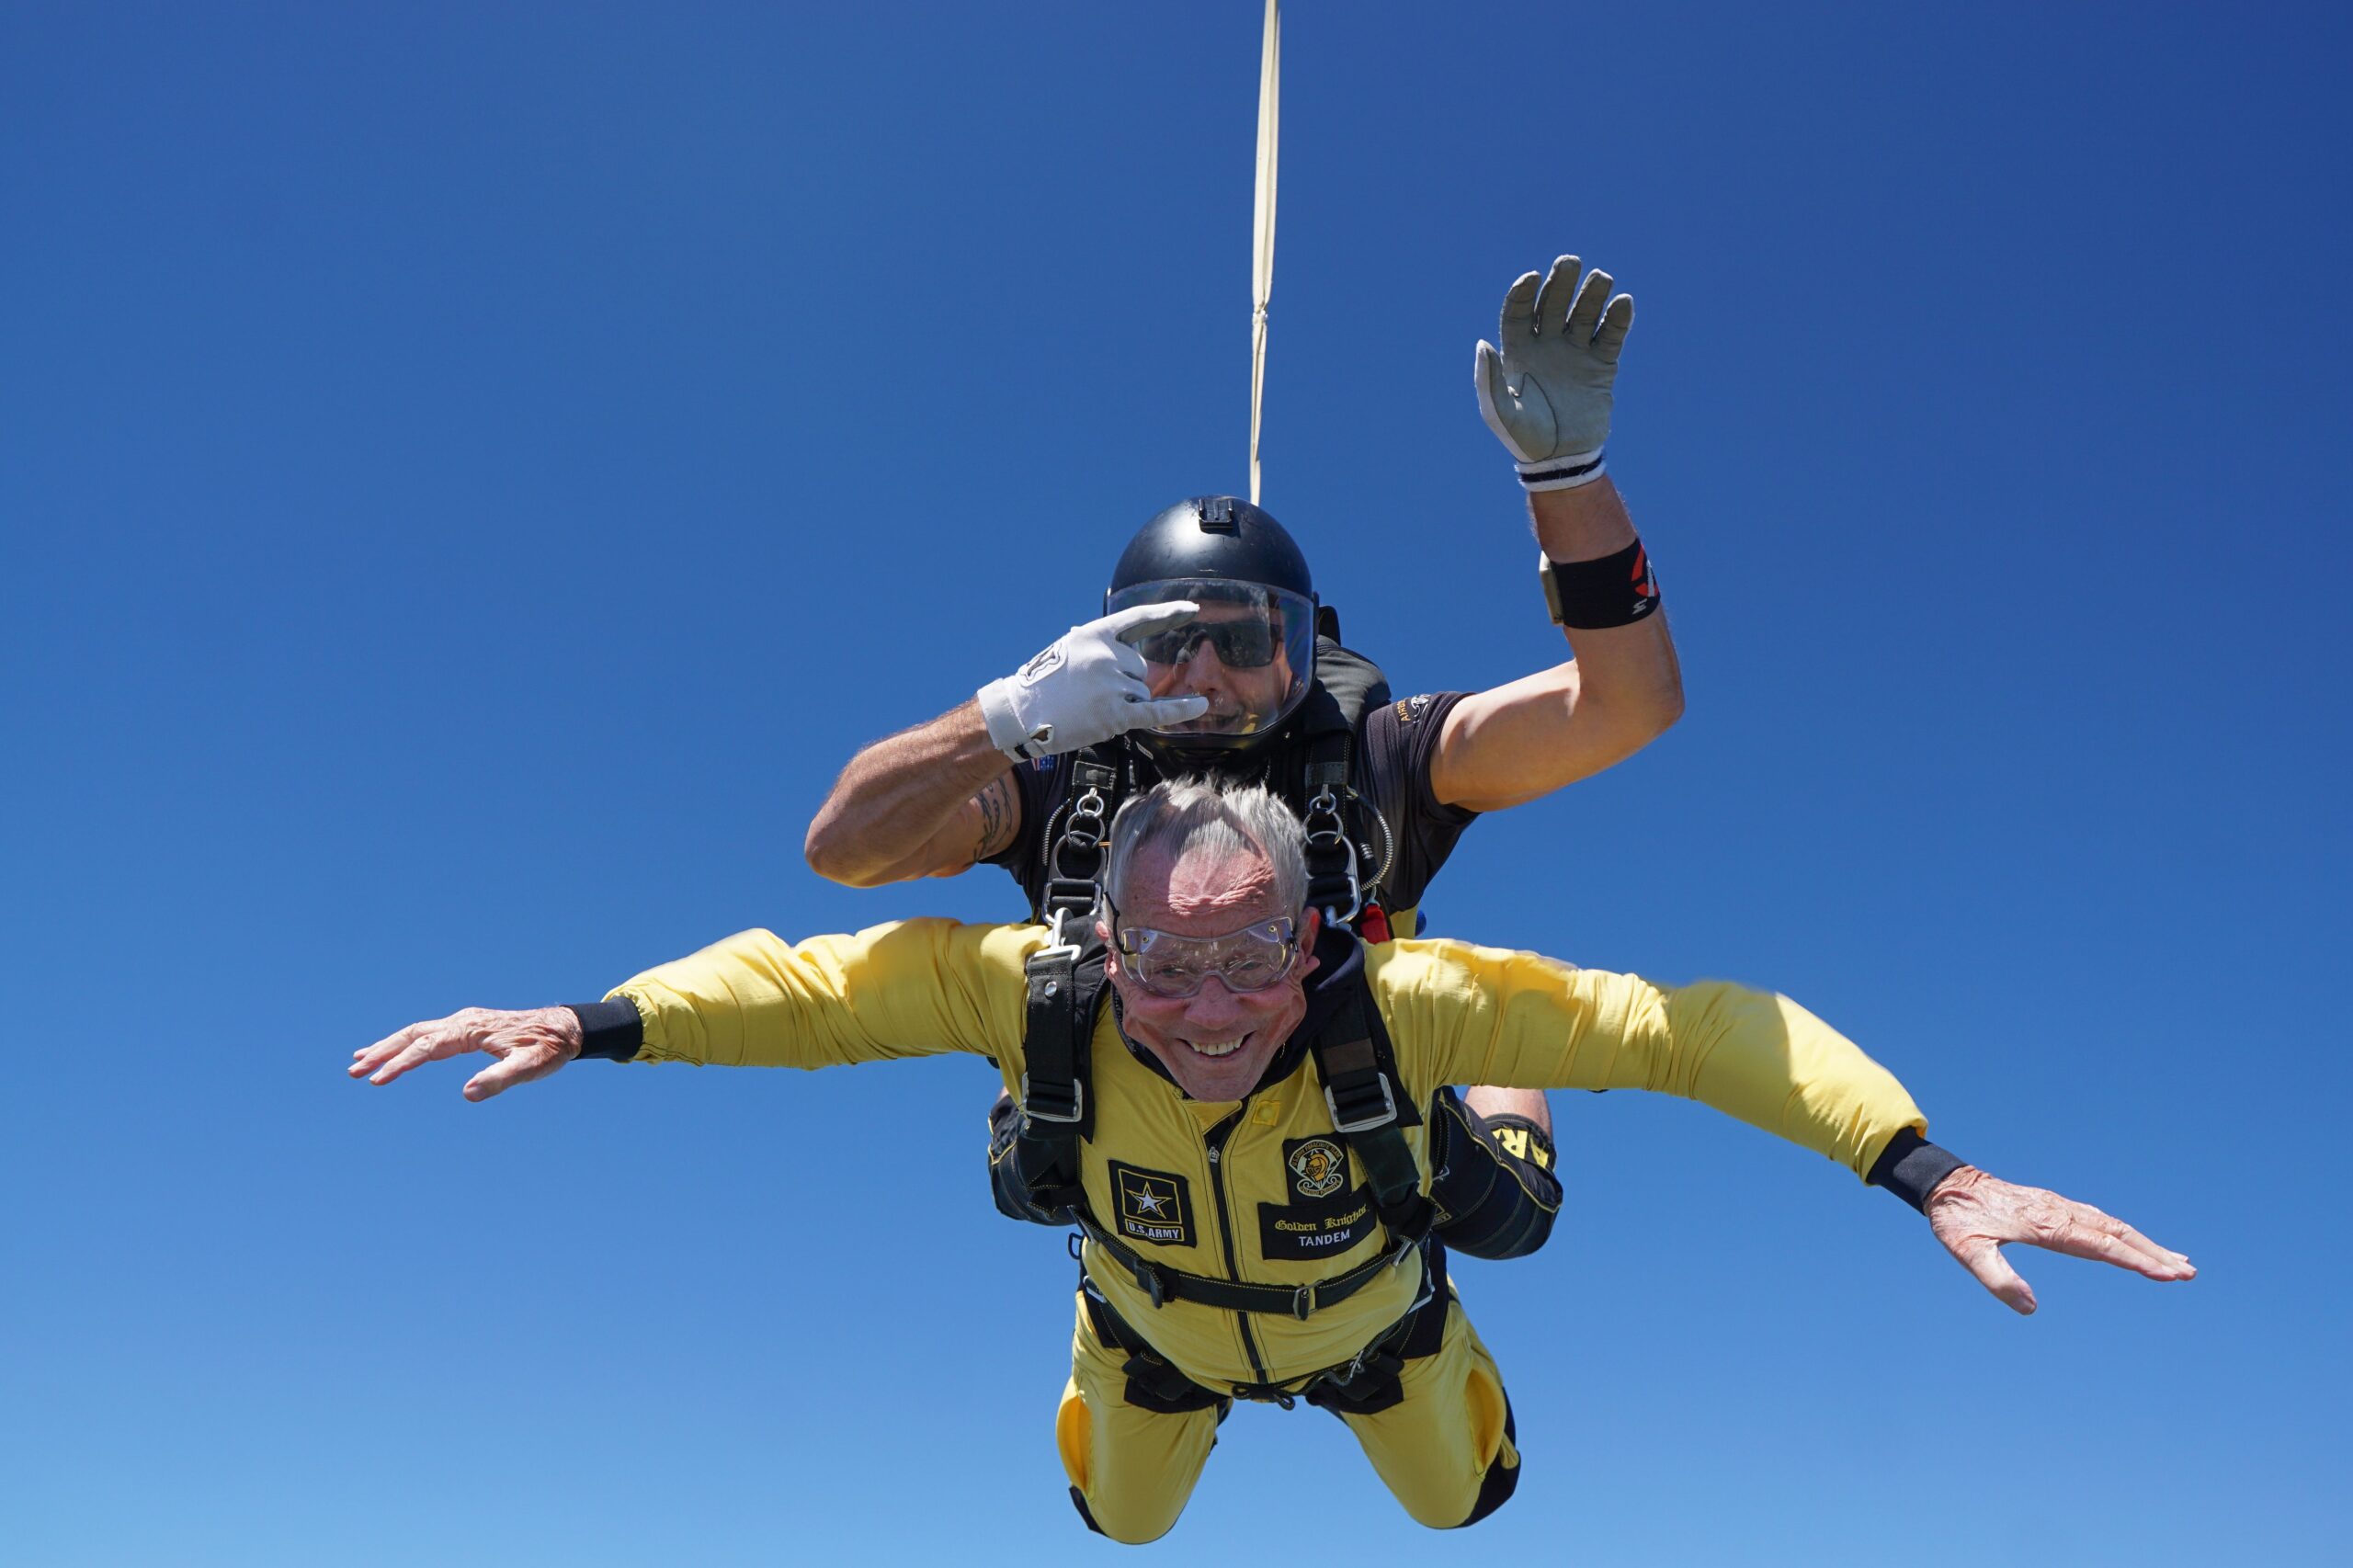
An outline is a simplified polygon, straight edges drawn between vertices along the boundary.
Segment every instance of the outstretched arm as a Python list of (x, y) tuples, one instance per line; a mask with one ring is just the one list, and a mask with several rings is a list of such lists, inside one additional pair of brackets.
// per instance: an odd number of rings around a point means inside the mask
[(1690, 1097), (1833, 1159), (1925, 1212), (1938, 1241), (1996, 1296), (2020, 1312), (2034, 1311), (2034, 1294), (1999, 1254), (2012, 1241), (2114, 1264), (2158, 1280), (2188, 1280), (2197, 1273), (2186, 1256), (2157, 1245), (2128, 1224), (2054, 1193), (1999, 1181), (1925, 1140), (1926, 1119), (1895, 1077), (1830, 1026), (1788, 998), (1713, 981), (1668, 989), (1631, 975), (1574, 968), (1540, 956), (1444, 941), (1392, 943), (1367, 964), (1393, 1039), (1427, 1042), (1434, 1079), (1535, 1087), (1635, 1088)]
[(378, 1085), (385, 1085), (428, 1062), (479, 1051), (496, 1059), (468, 1080), (461, 1092), (469, 1101), (487, 1100), (512, 1085), (551, 1075), (579, 1054), (584, 1036), (580, 1017), (570, 1007), (554, 1006), (527, 1010), (465, 1009), (442, 1018), (417, 1022), (355, 1053), (347, 1074)]
[(517, 1083), (547, 1076), (578, 1057), (722, 1065), (815, 1068), (956, 1051), (990, 1055), (1017, 1082), (1025, 1011), (1024, 960), (1047, 937), (1040, 927), (918, 919), (788, 943), (766, 930), (750, 930), (633, 977), (597, 1003), (517, 1011), (472, 1008), (408, 1027), (353, 1054), (349, 1075), (385, 1085), (426, 1063), (480, 1051), (499, 1059), (466, 1082), (465, 1097), (483, 1100)]
[(1431, 788), (1443, 803), (1486, 812), (1532, 801), (1624, 759), (1672, 724), (1684, 710), (1679, 669), (1647, 557), (1605, 466), (1619, 357), (1634, 312), (1631, 296), (1609, 297), (1610, 275), (1595, 269), (1579, 281), (1579, 259), (1563, 256), (1544, 278), (1527, 273), (1508, 290), (1498, 326), (1501, 348), (1481, 342), (1476, 357), (1476, 384), (1483, 415), (1518, 461), (1543, 559), (1554, 618), (1564, 629), (1573, 659), (1461, 701), (1449, 713), (1431, 767)]
[(2005, 1244), (2017, 1243), (2111, 1264), (2161, 1282), (2193, 1279), (2198, 1272), (2187, 1256), (2158, 1245), (2128, 1224), (2091, 1207), (2043, 1189), (2018, 1186), (1995, 1177), (1973, 1166), (1961, 1165), (1945, 1177), (1928, 1193), (1924, 1208), (1937, 1239), (1995, 1297), (2021, 1314), (2032, 1314), (2038, 1304), (2033, 1290), (2005, 1259), (2000, 1249)]

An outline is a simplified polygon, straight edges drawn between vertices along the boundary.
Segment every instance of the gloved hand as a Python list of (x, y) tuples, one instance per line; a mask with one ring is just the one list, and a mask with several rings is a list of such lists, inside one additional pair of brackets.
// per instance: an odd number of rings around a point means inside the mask
[(1522, 483), (1531, 491), (1572, 488), (1601, 477), (1619, 358), (1634, 313), (1631, 295), (1609, 296), (1611, 275), (1593, 269), (1578, 288), (1579, 257), (1559, 256), (1540, 287), (1536, 273), (1522, 275), (1507, 290), (1499, 323), (1500, 349), (1482, 340), (1476, 349), (1475, 381), (1483, 417), (1518, 460)]
[(1011, 676), (988, 683), (976, 693), (993, 744), (1017, 758), (1036, 758), (1084, 748), (1136, 728), (1172, 725), (1202, 716), (1210, 706), (1204, 695), (1153, 699), (1145, 684), (1145, 663), (1131, 639), (1182, 624), (1199, 615), (1200, 607), (1188, 600), (1133, 607), (1072, 629)]

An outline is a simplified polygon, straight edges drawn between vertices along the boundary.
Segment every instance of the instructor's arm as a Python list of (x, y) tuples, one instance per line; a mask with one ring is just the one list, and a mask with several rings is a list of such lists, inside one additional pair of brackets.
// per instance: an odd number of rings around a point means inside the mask
[(922, 725), (875, 743), (858, 752), (843, 770), (809, 827), (803, 848), (812, 869), (833, 881), (859, 888), (924, 877), (955, 875), (1000, 852), (1012, 841), (1020, 825), (1020, 799), (1005, 756), (991, 740), (976, 698)]
[(923, 877), (953, 875), (1006, 849), (1020, 827), (1021, 802), (1007, 761), (1049, 756), (1095, 744), (1137, 727), (1175, 723), (1200, 716), (1208, 702), (1198, 695), (1153, 699), (1133, 639), (1195, 616), (1198, 605), (1176, 601), (1132, 608), (1073, 629), (1011, 676), (987, 684), (971, 699), (931, 722), (860, 750), (842, 773), (809, 828), (803, 849), (811, 868), (832, 880), (858, 887)]
[(1573, 658), (1557, 665), (1462, 700), (1450, 712), (1432, 759), (1431, 789), (1445, 804), (1488, 812), (1532, 801), (1623, 760), (1671, 725), (1684, 710), (1679, 665), (1647, 560), (1604, 460), (1619, 358), (1634, 312), (1631, 296), (1610, 297), (1611, 277), (1596, 269), (1579, 280), (1579, 259), (1563, 256), (1544, 278), (1527, 273), (1507, 292), (1498, 326), (1501, 347), (1479, 344), (1474, 381), (1483, 417), (1517, 460), (1540, 549), (1563, 589), (1559, 611)]

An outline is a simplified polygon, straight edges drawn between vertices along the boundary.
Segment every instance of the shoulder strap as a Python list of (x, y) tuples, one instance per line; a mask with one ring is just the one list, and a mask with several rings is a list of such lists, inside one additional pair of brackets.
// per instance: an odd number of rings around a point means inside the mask
[(1422, 1123), (1420, 1112), (1404, 1088), (1384, 1025), (1371, 1001), (1369, 983), (1359, 976), (1310, 1045), (1336, 1129), (1357, 1153), (1383, 1225), (1401, 1245), (1418, 1242), (1427, 1233), (1435, 1218), (1435, 1209), (1421, 1191), (1421, 1173), (1402, 1130)]
[[(1367, 714), (1392, 700), (1391, 687), (1384, 672), (1375, 663), (1328, 636), (1319, 636), (1315, 648), (1315, 687), (1320, 687), (1332, 704), (1338, 725), (1352, 733)], [(1308, 701), (1313, 701), (1315, 694), (1312, 687)]]
[(1025, 963), (1026, 1015), (1017, 1167), (1034, 1201), (1047, 1209), (1066, 1208), (1076, 1199), (1079, 1178), (1078, 1142), (1093, 1134), (1090, 1040), (1105, 991), (1105, 946), (1094, 929), (1106, 828), (1120, 790), (1118, 767), (1089, 751), (1074, 757), (1069, 803), (1061, 835), (1051, 845), (1039, 915), (1050, 926), (1051, 939)]
[(1092, 747), (1073, 756), (1067, 801), (1056, 817), (1061, 832), (1054, 834), (1055, 823), (1049, 823), (1042, 846), (1045, 863), (1035, 915), (1042, 922), (1057, 927), (1057, 941), (1063, 941), (1062, 924), (1093, 914), (1106, 856), (1105, 838), (1122, 795), (1122, 775), (1114, 755)]
[(1356, 733), (1365, 715), (1390, 701), (1390, 689), (1385, 675), (1375, 664), (1324, 635), (1316, 644), (1315, 677), (1296, 718), (1304, 761), (1292, 803), (1305, 824), (1310, 906), (1332, 911), (1343, 925), (1356, 920), (1365, 903), (1367, 853), (1349, 829), (1348, 815), (1359, 801), (1352, 784)]
[(1084, 1207), (1079, 1144), (1092, 1135), (1095, 1108), (1091, 1092), (1091, 1039), (1106, 992), (1104, 944), (1087, 919), (1071, 942), (1051, 942), (1029, 957), (1026, 968), (1025, 1071), (1020, 1085), (1020, 1124), (1015, 1149), (1016, 1169), (1034, 1208), (1050, 1212)]

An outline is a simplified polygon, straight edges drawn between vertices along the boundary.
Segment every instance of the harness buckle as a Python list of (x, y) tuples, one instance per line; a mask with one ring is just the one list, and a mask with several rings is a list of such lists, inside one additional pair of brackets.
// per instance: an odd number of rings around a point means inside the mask
[(1306, 1321), (1314, 1310), (1313, 1287), (1310, 1284), (1302, 1284), (1295, 1291), (1291, 1307), (1292, 1315), (1300, 1321)]
[[(1034, 1092), (1030, 1075), (1025, 1071), (1020, 1081), (1021, 1111), (1025, 1118), (1058, 1123), (1076, 1123), (1082, 1119), (1085, 1096), (1085, 1085), (1075, 1080), (1069, 1081), (1067, 1096), (1060, 1093), (1063, 1085), (1056, 1084), (1040, 1085)], [(1037, 1096), (1041, 1091), (1045, 1097), (1043, 1105)]]
[(1324, 908), (1328, 923), (1347, 927), (1365, 908), (1360, 879), (1353, 848), (1343, 836), (1339, 841), (1346, 855), (1347, 904), (1344, 911), (1327, 903)]
[[(1324, 1095), (1336, 1131), (1346, 1134), (1368, 1131), (1395, 1121), (1396, 1107), (1387, 1074), (1375, 1072), (1371, 1076), (1381, 1103), (1378, 1113), (1352, 1116), (1343, 1112), (1332, 1086), (1326, 1084)], [(1357, 1109), (1370, 1109), (1362, 1102), (1364, 1096), (1359, 1093), (1352, 1093), (1351, 1098), (1358, 1102)]]
[(1168, 1294), (1167, 1286), (1159, 1270), (1147, 1260), (1139, 1258), (1134, 1272), (1139, 1286), (1144, 1290), (1154, 1309), (1164, 1308)]
[(1098, 891), (1096, 883), (1079, 879), (1054, 878), (1048, 883), (1044, 903), (1050, 911), (1050, 945), (1040, 954), (1075, 955), (1079, 952), (1078, 937), (1066, 932), (1065, 924), (1070, 915), (1076, 915), (1084, 921), (1096, 914)]

